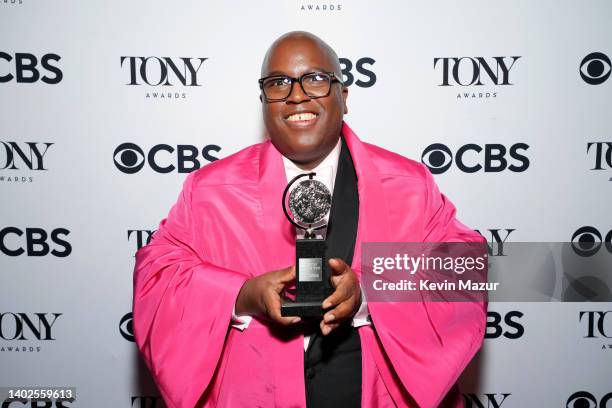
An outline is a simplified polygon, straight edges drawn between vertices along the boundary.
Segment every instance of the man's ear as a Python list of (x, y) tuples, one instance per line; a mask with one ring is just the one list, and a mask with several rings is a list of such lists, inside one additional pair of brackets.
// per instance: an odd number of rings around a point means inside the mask
[(344, 108), (344, 114), (348, 114), (348, 110), (346, 102), (348, 95), (348, 87), (344, 86), (342, 89), (342, 93)]

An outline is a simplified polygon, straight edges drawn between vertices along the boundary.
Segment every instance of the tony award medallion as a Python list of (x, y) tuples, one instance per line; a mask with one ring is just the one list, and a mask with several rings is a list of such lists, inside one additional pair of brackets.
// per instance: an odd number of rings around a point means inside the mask
[(320, 181), (313, 179), (314, 173), (300, 174), (289, 182), (283, 194), (283, 209), (287, 218), (295, 227), (304, 231), (304, 237), (296, 240), (296, 301), (285, 300), (281, 307), (281, 316), (320, 317), (324, 314), (320, 303), (333, 292), (330, 281), (330, 272), (326, 265), (325, 253), (326, 245), (325, 239), (317, 239), (315, 232), (327, 226), (325, 219), (331, 208), (332, 197), (328, 188)]

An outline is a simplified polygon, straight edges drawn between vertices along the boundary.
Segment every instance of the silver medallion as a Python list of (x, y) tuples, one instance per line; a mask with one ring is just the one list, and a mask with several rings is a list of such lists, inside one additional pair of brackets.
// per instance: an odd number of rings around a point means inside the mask
[(316, 224), (323, 220), (331, 209), (332, 196), (329, 190), (322, 182), (312, 179), (307, 179), (298, 183), (296, 187), (291, 192), (289, 198), (289, 208), (296, 222), (309, 226)]

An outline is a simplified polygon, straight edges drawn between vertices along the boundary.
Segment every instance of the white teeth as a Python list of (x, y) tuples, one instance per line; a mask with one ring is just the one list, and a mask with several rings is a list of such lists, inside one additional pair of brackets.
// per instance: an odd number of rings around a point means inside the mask
[(317, 117), (317, 115), (309, 112), (305, 112), (307, 113), (299, 113), (290, 115), (287, 119), (289, 121), (302, 121), (311, 120)]

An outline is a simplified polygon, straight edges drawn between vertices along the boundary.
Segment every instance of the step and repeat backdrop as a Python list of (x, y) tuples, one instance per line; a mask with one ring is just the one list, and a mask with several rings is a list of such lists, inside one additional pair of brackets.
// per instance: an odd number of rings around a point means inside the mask
[[(265, 139), (257, 81), (264, 52), (275, 38), (290, 30), (308, 30), (326, 40), (338, 53), (349, 89), (347, 122), (360, 138), (427, 164), (443, 192), (457, 205), (459, 219), (485, 236), (490, 243), (572, 241), (596, 251), (612, 251), (612, 3), (604, 1), (468, 2), (358, 1), (118, 1), (0, 0), (0, 387), (71, 387), (77, 392), (73, 401), (13, 402), (7, 407), (163, 407), (163, 402), (139, 356), (132, 333), (132, 278), (135, 250), (145, 245), (176, 199), (188, 173)], [(467, 407), (612, 407), (612, 302), (529, 302), (490, 303), (485, 344), (460, 380)]]

